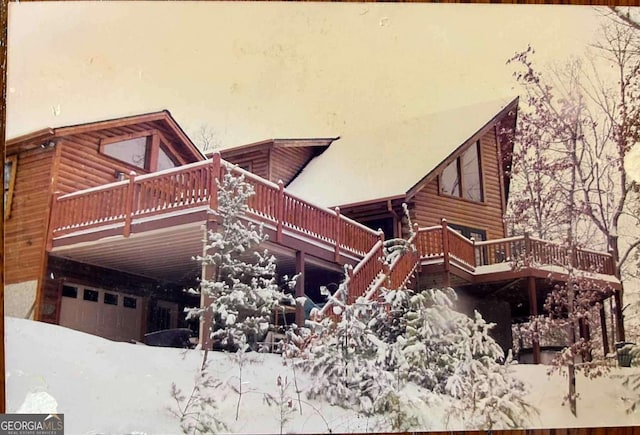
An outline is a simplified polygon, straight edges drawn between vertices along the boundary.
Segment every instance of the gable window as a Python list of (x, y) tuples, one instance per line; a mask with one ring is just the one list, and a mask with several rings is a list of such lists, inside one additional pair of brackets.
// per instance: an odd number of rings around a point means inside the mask
[(172, 168), (178, 165), (160, 143), (160, 139), (154, 131), (147, 131), (114, 138), (103, 139), (100, 148), (101, 153), (108, 156), (126, 163), (132, 166), (151, 172)]
[(4, 165), (4, 218), (6, 219), (10, 217), (12, 201), (16, 175), (17, 159), (16, 155), (6, 157)]
[(165, 150), (161, 146), (159, 149), (157, 165), (157, 172), (165, 169), (169, 169), (177, 166), (177, 165)]
[(140, 137), (121, 141), (104, 145), (102, 150), (104, 154), (143, 169), (148, 169), (149, 163), (148, 161), (150, 136)]
[(446, 166), (439, 178), (439, 185), (440, 193), (446, 195), (454, 196), (473, 201), (483, 202), (483, 195), (481, 171), (479, 145), (478, 141), (447, 166)]

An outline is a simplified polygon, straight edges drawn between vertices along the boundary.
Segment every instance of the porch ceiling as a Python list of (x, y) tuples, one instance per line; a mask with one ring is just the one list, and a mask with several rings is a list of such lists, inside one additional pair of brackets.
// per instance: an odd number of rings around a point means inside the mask
[[(192, 258), (202, 254), (205, 235), (205, 227), (201, 221), (177, 226), (131, 234), (128, 238), (118, 235), (95, 240), (54, 247), (51, 252), (52, 256), (58, 257), (159, 280), (177, 283), (195, 279), (201, 275), (201, 265)], [(258, 249), (266, 249), (277, 258), (278, 274), (295, 275), (296, 265), (296, 251), (272, 242), (266, 242)], [(305, 271), (309, 273), (320, 273), (324, 271), (340, 272), (344, 269), (339, 265), (307, 255), (305, 259)], [(252, 257), (253, 253), (247, 252), (246, 258)]]
[(197, 222), (162, 229), (131, 234), (128, 238), (121, 236), (108, 237), (96, 240), (52, 248), (51, 255), (85, 263), (165, 281), (178, 283), (187, 279), (199, 276), (201, 272), (201, 268), (197, 261), (193, 260), (194, 256), (202, 254), (205, 231), (201, 222)]

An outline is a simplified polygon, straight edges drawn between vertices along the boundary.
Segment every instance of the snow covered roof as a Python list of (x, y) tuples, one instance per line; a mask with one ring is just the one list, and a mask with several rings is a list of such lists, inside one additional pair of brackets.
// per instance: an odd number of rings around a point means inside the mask
[(313, 159), (293, 181), (287, 186), (287, 190), (312, 202), (325, 206), (339, 206), (385, 198), (403, 196), (433, 171), (445, 160), (487, 125), (506, 108), (515, 103), (518, 99), (501, 99), (463, 107), (456, 109), (408, 119), (400, 124), (371, 126), (358, 134), (343, 135), (341, 140), (331, 145), (324, 153)]

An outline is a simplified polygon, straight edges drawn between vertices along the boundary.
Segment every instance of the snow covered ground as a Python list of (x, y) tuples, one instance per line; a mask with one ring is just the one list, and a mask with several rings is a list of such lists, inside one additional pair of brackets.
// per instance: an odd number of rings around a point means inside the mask
[[(179, 421), (169, 412), (176, 405), (169, 392), (173, 381), (183, 390), (190, 391), (201, 360), (200, 351), (185, 351), (114, 342), (61, 327), (21, 319), (5, 318), (5, 326), (8, 412), (56, 412), (65, 414), (66, 434), (173, 434), (180, 433)], [(627, 414), (622, 397), (631, 394), (621, 385), (622, 379), (618, 376), (640, 371), (636, 369), (616, 369), (607, 377), (594, 380), (578, 379), (578, 419), (572, 416), (567, 406), (561, 406), (567, 380), (559, 376), (548, 377), (544, 366), (521, 365), (516, 368), (517, 373), (531, 388), (529, 402), (539, 410), (539, 415), (531, 419), (530, 427), (563, 427), (640, 425), (640, 413)], [(239, 420), (234, 420), (238, 396), (231, 387), (238, 385), (238, 367), (227, 355), (213, 351), (210, 355), (212, 372), (223, 383), (218, 390), (219, 404), (218, 415), (235, 433), (280, 433), (279, 409), (266, 405), (264, 393), (277, 394), (276, 380), (279, 374), (293, 383), (293, 374), (278, 355), (254, 354), (256, 361), (247, 366), (243, 374), (243, 387), (247, 392), (241, 399)], [(376, 432), (382, 429), (373, 418), (358, 416), (355, 412), (315, 401), (302, 404), (302, 416), (296, 411), (284, 426), (284, 432)], [(412, 413), (420, 417), (422, 424), (417, 430), (464, 429), (463, 421), (445, 421), (450, 399), (430, 394), (410, 384), (403, 393), (415, 399)], [(309, 380), (298, 372), (298, 381), (303, 390)], [(288, 395), (298, 404), (294, 390), (290, 387)]]

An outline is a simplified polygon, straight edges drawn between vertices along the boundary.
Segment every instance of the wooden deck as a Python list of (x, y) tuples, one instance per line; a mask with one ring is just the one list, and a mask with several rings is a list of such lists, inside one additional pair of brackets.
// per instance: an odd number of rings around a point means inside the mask
[[(380, 261), (383, 256), (383, 243), (376, 244), (355, 268), (348, 270), (348, 294), (346, 301), (350, 304), (362, 296), (370, 300), (377, 298), (382, 287), (397, 288), (408, 282), (417, 270), (422, 269), (422, 273), (439, 276), (436, 281), (443, 286), (456, 286), (505, 281), (526, 277), (553, 279), (557, 281), (567, 281), (570, 266), (593, 281), (594, 285), (612, 290), (620, 289), (620, 282), (615, 275), (615, 266), (611, 255), (584, 249), (570, 250), (558, 244), (534, 238), (528, 235), (478, 242), (466, 238), (453, 229), (443, 220), (442, 225), (424, 228), (415, 228), (413, 236), (409, 239), (415, 248), (406, 252), (387, 265)], [(327, 303), (321, 312), (320, 316), (338, 317), (333, 313), (331, 305)]]
[(139, 227), (139, 232), (153, 228), (152, 222), (159, 222), (167, 218), (167, 225), (176, 223), (176, 219), (182, 224), (203, 220), (203, 211), (212, 210), (215, 214), (218, 204), (216, 180), (221, 179), (227, 171), (242, 176), (255, 188), (255, 195), (250, 198), (248, 218), (256, 222), (263, 223), (275, 230), (275, 241), (279, 242), (288, 234), (333, 247), (335, 261), (345, 254), (361, 259), (379, 239), (378, 233), (340, 214), (339, 209), (332, 210), (314, 205), (285, 191), (282, 185), (270, 182), (223, 161), (217, 155), (212, 159), (157, 173), (139, 176), (132, 172), (128, 180), (54, 197), (49, 227), (48, 250), (76, 242), (84, 242), (118, 234), (126, 238)]
[(227, 163), (217, 153), (212, 159), (142, 176), (130, 175), (129, 179), (53, 198), (48, 243), (48, 250), (116, 235), (126, 239), (133, 233), (203, 221), (212, 210), (214, 214), (218, 207), (217, 182), (228, 172), (243, 176), (255, 188), (255, 195), (250, 198), (248, 218), (269, 226), (274, 236), (271, 240), (277, 244), (297, 238), (304, 239), (307, 244), (321, 244), (333, 251), (333, 261), (340, 262), (346, 255), (358, 262), (354, 269), (348, 269), (350, 288), (348, 301), (353, 302), (359, 296), (375, 297), (381, 285), (403, 285), (418, 268), (425, 268), (466, 283), (487, 282), (498, 276), (520, 271), (563, 274), (569, 266), (600, 276), (610, 277), (615, 288), (614, 267), (612, 255), (581, 249), (572, 252), (559, 245), (525, 235), (495, 240), (477, 242), (465, 238), (446, 224), (425, 228), (416, 228), (412, 241), (416, 249), (396, 258), (393, 263), (386, 265), (379, 260), (383, 257), (383, 235), (343, 216), (337, 208), (333, 210), (315, 205), (286, 191), (281, 183), (273, 183)]

